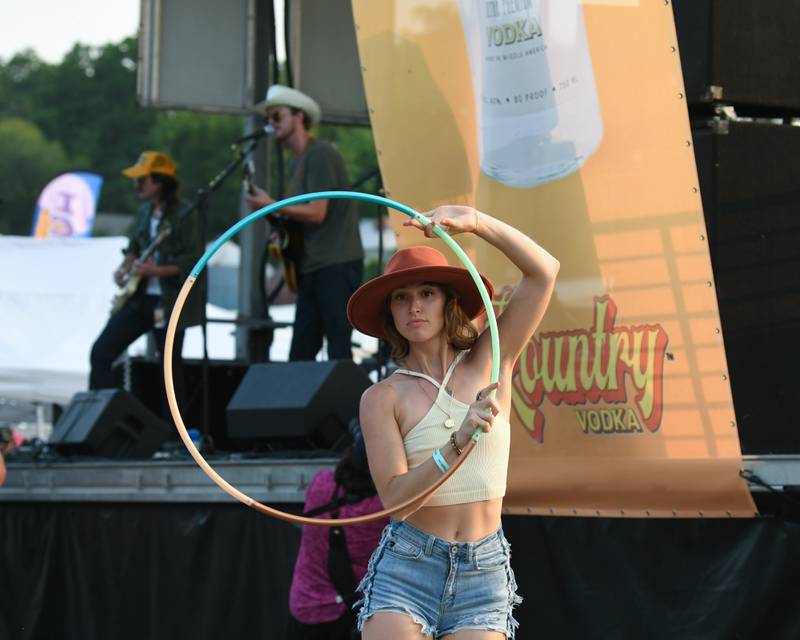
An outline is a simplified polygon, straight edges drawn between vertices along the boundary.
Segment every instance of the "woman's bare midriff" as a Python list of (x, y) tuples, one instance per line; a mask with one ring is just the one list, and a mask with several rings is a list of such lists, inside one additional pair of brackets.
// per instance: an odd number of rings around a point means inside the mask
[(406, 518), (406, 522), (423, 531), (445, 540), (461, 542), (478, 541), (494, 532), (500, 527), (501, 521), (502, 498), (461, 504), (436, 507), (423, 507)]

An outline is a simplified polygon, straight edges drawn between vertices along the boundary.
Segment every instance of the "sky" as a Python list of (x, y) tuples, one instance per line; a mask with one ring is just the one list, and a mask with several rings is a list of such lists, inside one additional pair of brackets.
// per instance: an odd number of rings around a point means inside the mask
[[(95, 46), (118, 42), (127, 36), (137, 34), (139, 23), (140, 0), (0, 0), (0, 59), (5, 61), (22, 49), (32, 48), (42, 60), (52, 63), (59, 63), (76, 42)], [(282, 22), (282, 2), (276, 2), (276, 18)], [(283, 44), (278, 41), (279, 55)]]
[(0, 58), (7, 60), (15, 53), (26, 48), (32, 48), (40, 58), (51, 63), (60, 62), (65, 54), (78, 42), (90, 45), (100, 45), (118, 42), (128, 36), (133, 35), (138, 31), (140, 2), (135, 0), (0, 0)]

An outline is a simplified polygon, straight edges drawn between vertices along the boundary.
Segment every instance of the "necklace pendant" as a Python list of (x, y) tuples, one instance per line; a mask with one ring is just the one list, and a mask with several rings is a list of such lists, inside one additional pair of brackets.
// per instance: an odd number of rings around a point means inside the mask
[(444, 426), (448, 429), (452, 429), (455, 425), (454, 420), (450, 417), (449, 417), (444, 421)]

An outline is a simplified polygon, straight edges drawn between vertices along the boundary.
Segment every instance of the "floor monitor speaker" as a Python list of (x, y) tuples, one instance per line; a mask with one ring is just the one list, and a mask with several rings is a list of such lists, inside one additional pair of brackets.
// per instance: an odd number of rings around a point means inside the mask
[(371, 384), (370, 378), (351, 360), (270, 363), (251, 365), (227, 406), (227, 428), (229, 438), (251, 440), (282, 448), (315, 448), (339, 450), (349, 442), (348, 422), (357, 416), (360, 396)]
[(170, 437), (174, 430), (129, 393), (120, 389), (104, 389), (78, 393), (74, 396), (54, 427), (49, 443), (63, 453), (69, 454), (92, 455), (108, 458), (147, 459)]

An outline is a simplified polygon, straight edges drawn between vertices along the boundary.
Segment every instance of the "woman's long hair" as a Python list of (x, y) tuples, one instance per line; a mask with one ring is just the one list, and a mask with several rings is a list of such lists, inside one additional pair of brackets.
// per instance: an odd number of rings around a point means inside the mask
[[(469, 349), (473, 346), (478, 337), (478, 332), (462, 308), (455, 290), (447, 285), (431, 282), (426, 284), (439, 288), (445, 295), (444, 321), (445, 320), (444, 330), (449, 344), (458, 351)], [(386, 335), (391, 346), (391, 355), (393, 360), (399, 364), (404, 362), (409, 354), (409, 343), (398, 331), (394, 323), (390, 308), (391, 302), (391, 294), (385, 300), (383, 324)]]

